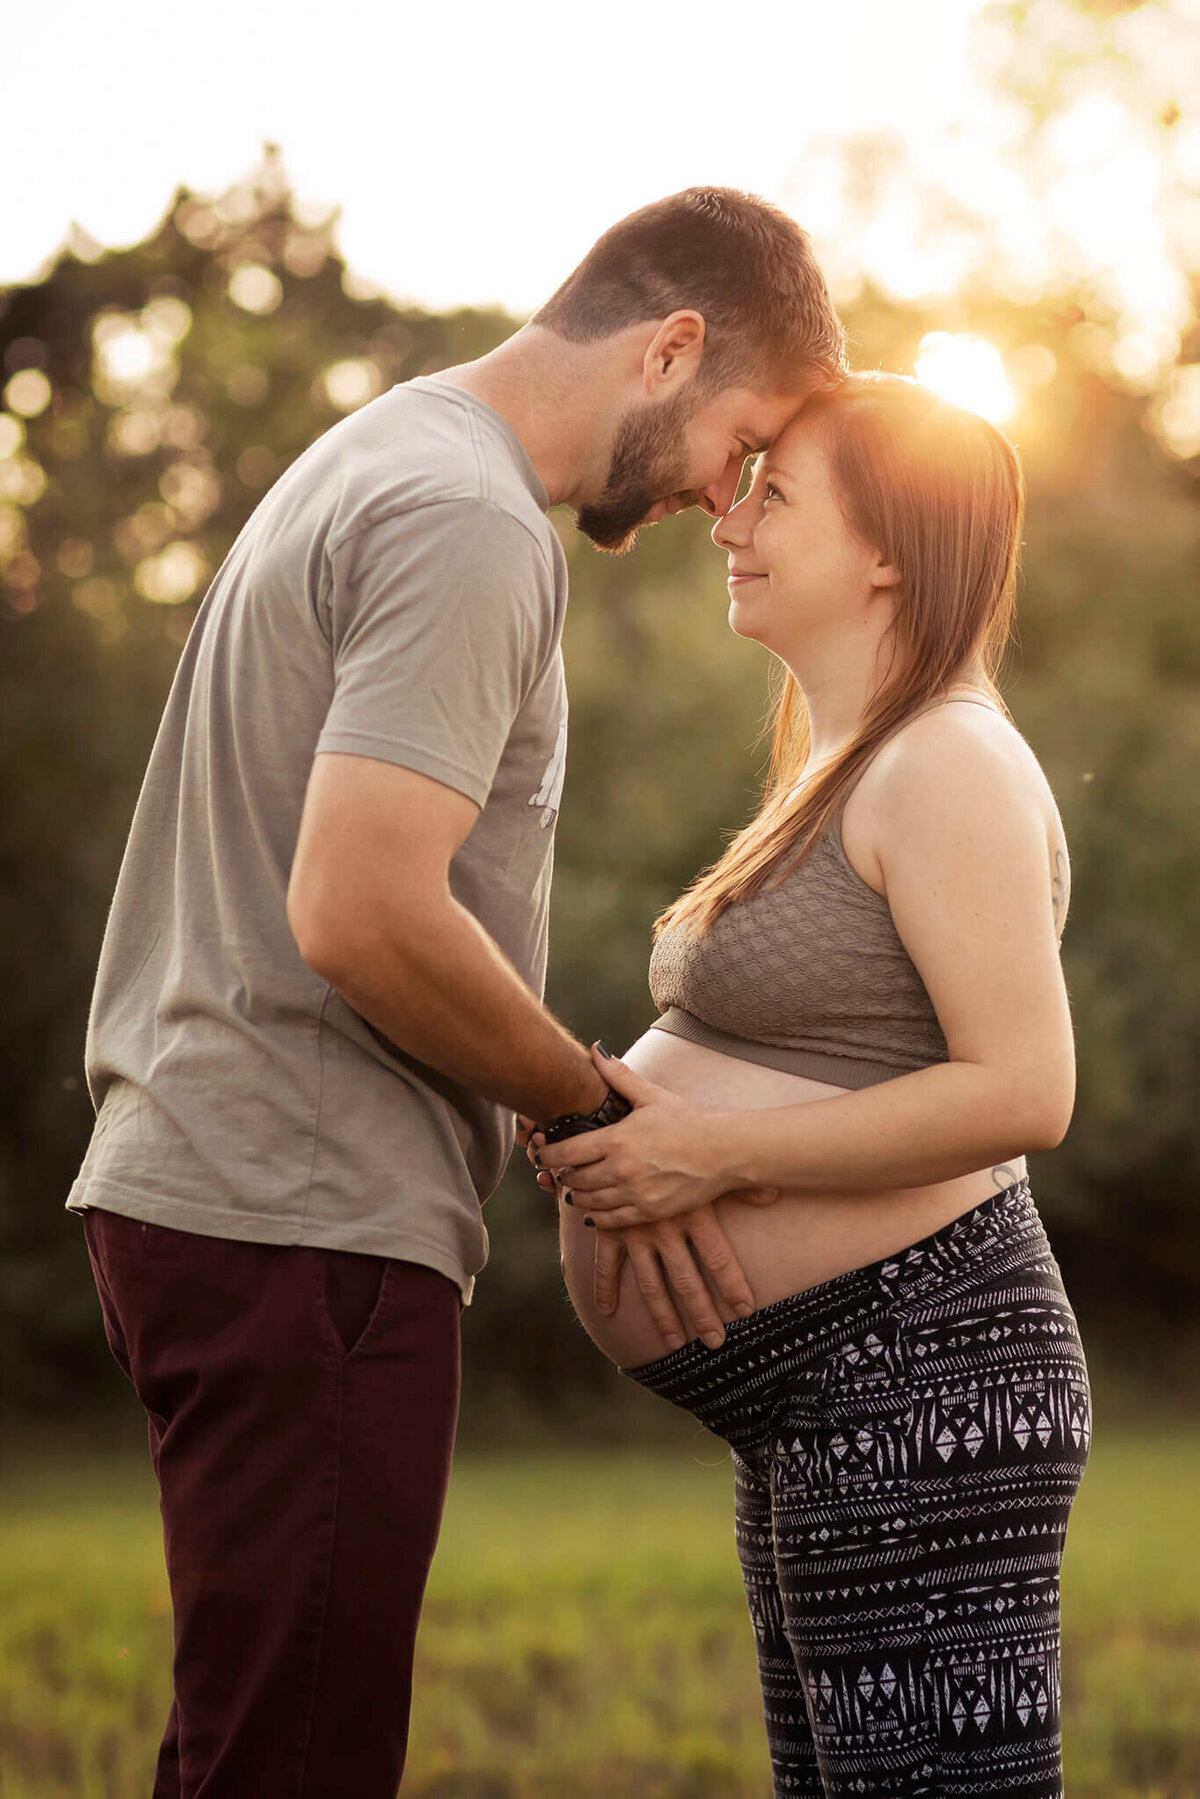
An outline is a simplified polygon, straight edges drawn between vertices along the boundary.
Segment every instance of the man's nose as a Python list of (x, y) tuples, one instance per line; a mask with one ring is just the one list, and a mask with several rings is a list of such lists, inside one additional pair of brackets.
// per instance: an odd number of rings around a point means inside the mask
[(697, 498), (700, 506), (712, 517), (719, 518), (728, 512), (732, 506), (740, 483), (744, 459), (734, 458), (727, 464), (719, 477), (699, 490)]

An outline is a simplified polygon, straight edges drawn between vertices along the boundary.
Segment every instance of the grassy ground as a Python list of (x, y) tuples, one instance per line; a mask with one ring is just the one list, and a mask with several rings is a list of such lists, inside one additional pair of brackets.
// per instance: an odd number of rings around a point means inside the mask
[[(750, 1638), (731, 1541), (729, 1471), (712, 1439), (701, 1437), (639, 1455), (462, 1456), (423, 1628), (407, 1799), (760, 1799), (770, 1792)], [(152, 1486), (134, 1453), (25, 1466), (8, 1478), (0, 1521), (0, 1791), (6, 1799), (144, 1799), (168, 1696), (170, 1624)], [(1180, 1799), (1200, 1793), (1200, 1569), (1193, 1522), (1200, 1481), (1200, 1432), (1161, 1427), (1110, 1435), (1097, 1446), (1073, 1521), (1064, 1580), (1066, 1789), (1073, 1799)]]

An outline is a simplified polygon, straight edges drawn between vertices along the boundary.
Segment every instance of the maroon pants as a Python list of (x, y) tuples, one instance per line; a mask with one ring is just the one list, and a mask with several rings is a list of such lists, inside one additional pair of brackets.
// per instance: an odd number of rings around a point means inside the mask
[(174, 1691), (152, 1799), (395, 1799), (405, 1760), (415, 1634), (449, 1474), (459, 1392), (459, 1293), (452, 1281), (421, 1265), (333, 1250), (268, 1245), (194, 1235), (92, 1209), (83, 1218), (110, 1347), (148, 1413), (151, 1458), (158, 1478), (175, 1630)]

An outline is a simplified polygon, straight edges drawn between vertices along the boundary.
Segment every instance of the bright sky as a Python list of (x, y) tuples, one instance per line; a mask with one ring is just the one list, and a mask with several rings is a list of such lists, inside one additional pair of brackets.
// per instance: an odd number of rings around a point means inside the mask
[(984, 100), (966, 73), (966, 28), (980, 0), (921, 0), (916, 8), (881, 0), (764, 0), (746, 9), (700, 0), (672, 9), (646, 0), (607, 0), (603, 7), (525, 0), (501, 7), (353, 0), (319, 10), (287, 0), (215, 0), (190, 8), (155, 0), (40, 0), (7, 28), (0, 111), (9, 145), (0, 250), (0, 284), (28, 278), (76, 219), (105, 244), (138, 240), (161, 215), (176, 182), (218, 193), (256, 165), (264, 139), (278, 142), (301, 199), (342, 205), (341, 247), (354, 268), (395, 294), (433, 305), (497, 300), (524, 311), (546, 296), (606, 225), (643, 202), (691, 183), (714, 180), (786, 199), (811, 144), (853, 132), (891, 128), (919, 150), (981, 114)]
[[(1112, 308), (1105, 356), (1128, 381), (1150, 385), (1175, 356), (1192, 308), (1184, 270), (1200, 268), (1200, 0), (1157, 0), (1115, 20), (1117, 61), (1104, 62), (1097, 36), (1111, 25), (1054, 0), (1032, 0), (1019, 45), (1039, 80), (1051, 45), (1072, 72), (1068, 101), (1029, 156), (1013, 113), (982, 76), (999, 58), (982, 0), (762, 0), (743, 8), (701, 0), (670, 8), (654, 1), (511, 0), (507, 7), (350, 0), (319, 10), (288, 0), (210, 0), (191, 8), (159, 0), (41, 0), (6, 30), (0, 109), (9, 176), (0, 213), (0, 285), (29, 279), (61, 243), (73, 219), (106, 245), (137, 241), (161, 218), (176, 184), (217, 195), (256, 167), (264, 141), (278, 142), (301, 206), (343, 209), (338, 242), (353, 271), (393, 296), (435, 307), (497, 301), (520, 314), (544, 299), (608, 224), (643, 202), (697, 181), (743, 186), (781, 202), (812, 231), (837, 299), (847, 299), (864, 268), (902, 298), (950, 294), (979, 272), (1024, 299), (1067, 280)], [(1172, 399), (1200, 445), (1200, 380)], [(848, 176), (845, 145), (873, 135), (874, 156)], [(1162, 97), (1182, 102), (1180, 124), (1168, 134), (1155, 123)]]

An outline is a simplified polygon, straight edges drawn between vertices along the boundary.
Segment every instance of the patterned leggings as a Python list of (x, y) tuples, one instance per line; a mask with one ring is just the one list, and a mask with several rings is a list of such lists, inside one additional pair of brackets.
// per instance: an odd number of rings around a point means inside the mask
[(627, 1374), (693, 1414), (732, 1445), (736, 1477), (737, 1542), (756, 1640), (776, 1795), (906, 1799), (918, 1795), (1056, 1799), (1062, 1792), (1059, 1686), (1059, 1575), (1068, 1515), (1086, 1463), (1090, 1431), (1090, 1392), (1077, 1326), (1028, 1187), (1022, 1181), (907, 1250), (790, 1297), (728, 1326), (725, 1346), (712, 1352), (698, 1342)]

